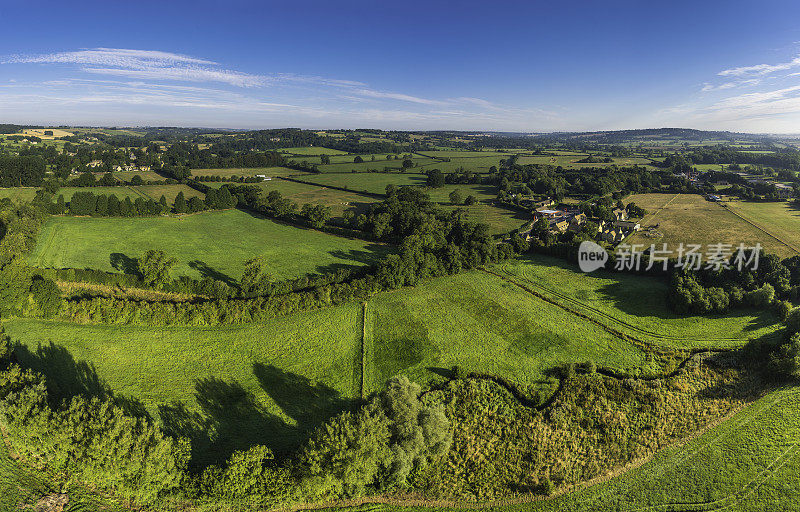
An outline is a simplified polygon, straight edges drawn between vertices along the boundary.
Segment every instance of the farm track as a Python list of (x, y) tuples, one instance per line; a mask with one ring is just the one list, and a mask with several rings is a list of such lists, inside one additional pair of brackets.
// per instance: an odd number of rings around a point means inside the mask
[[(740, 338), (734, 337), (699, 338), (692, 336), (681, 336), (667, 335), (651, 331), (629, 323), (619, 319), (612, 315), (580, 301), (574, 298), (559, 292), (537, 284), (523, 276), (516, 275), (508, 270), (508, 264), (502, 266), (503, 271), (506, 275), (523, 279), (533, 287), (543, 292), (554, 296), (559, 300), (584, 309), (605, 319), (641, 335), (649, 336), (658, 340), (669, 341), (700, 341), (712, 344), (716, 342), (721, 342), (744, 341)], [(505, 280), (520, 285), (510, 277), (503, 276), (491, 271), (485, 270)]]

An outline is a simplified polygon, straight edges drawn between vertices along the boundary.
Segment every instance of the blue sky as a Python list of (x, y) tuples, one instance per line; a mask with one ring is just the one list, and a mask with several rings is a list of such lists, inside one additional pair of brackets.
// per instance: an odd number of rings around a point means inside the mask
[(525, 132), (669, 127), (800, 134), (800, 1), (703, 1), (683, 2), (611, 1), (558, 2), (328, 1), (282, 2), (228, 1), (28, 2), (0, 1), (0, 122), (84, 125), (153, 125), (256, 128), (272, 127), (497, 130)]

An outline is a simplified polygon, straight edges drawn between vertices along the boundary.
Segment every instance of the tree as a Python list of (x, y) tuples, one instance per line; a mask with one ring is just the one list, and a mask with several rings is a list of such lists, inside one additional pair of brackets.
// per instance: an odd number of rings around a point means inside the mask
[(469, 206), (473, 205), (477, 203), (477, 198), (473, 195), (468, 195), (464, 202), (465, 205)]
[(168, 256), (162, 251), (158, 250), (148, 250), (142, 258), (139, 258), (137, 263), (139, 273), (146, 285), (160, 289), (170, 282), (170, 269), (177, 263), (177, 259)]
[(198, 212), (205, 210), (206, 206), (204, 201), (200, 197), (194, 196), (188, 201), (188, 207), (189, 211), (193, 213)]
[(184, 196), (183, 191), (179, 191), (175, 198), (174, 203), (174, 210), (176, 214), (184, 214), (188, 212), (188, 206)]
[(460, 204), (462, 200), (462, 197), (460, 192), (458, 189), (454, 189), (449, 195), (449, 199), (451, 204)]
[(240, 288), (243, 294), (248, 297), (266, 295), (270, 290), (273, 276), (265, 270), (263, 260), (257, 257), (246, 261), (244, 271), (240, 280)]
[(330, 164), (330, 156), (328, 155), (324, 155), (324, 154), (320, 156), (321, 164), (325, 165)]
[(773, 367), (781, 374), (796, 379), (800, 379), (800, 333), (794, 333), (787, 342), (780, 346), (776, 352), (771, 355), (771, 362)]
[(354, 159), (354, 163), (358, 164), (363, 163), (364, 160), (363, 159), (361, 156), (356, 156)]
[(445, 178), (440, 169), (434, 169), (429, 171), (427, 175), (427, 179), (426, 186), (433, 188), (440, 188), (444, 186), (445, 182)]

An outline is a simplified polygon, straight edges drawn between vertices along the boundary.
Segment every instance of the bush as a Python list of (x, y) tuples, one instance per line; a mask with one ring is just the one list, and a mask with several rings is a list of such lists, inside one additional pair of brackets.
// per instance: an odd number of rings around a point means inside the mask
[(775, 297), (775, 291), (772, 285), (766, 283), (758, 289), (745, 293), (744, 298), (745, 303), (758, 308), (764, 308), (770, 305), (773, 301)]

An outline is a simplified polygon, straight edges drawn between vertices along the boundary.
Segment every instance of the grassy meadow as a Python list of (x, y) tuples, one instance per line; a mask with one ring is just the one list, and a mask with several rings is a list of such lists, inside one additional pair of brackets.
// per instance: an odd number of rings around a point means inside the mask
[(286, 176), (294, 174), (304, 174), (302, 172), (282, 167), (269, 167), (267, 168), (230, 168), (208, 169), (192, 169), (192, 176), (219, 176), (223, 178), (229, 178), (233, 176), (246, 177), (250, 177), (262, 174), (268, 177), (281, 176)]
[(180, 184), (172, 185), (159, 185), (121, 186), (105, 187), (101, 186), (97, 187), (61, 187), (55, 195), (56, 199), (60, 194), (64, 196), (65, 201), (69, 202), (72, 196), (77, 192), (91, 192), (96, 195), (115, 195), (121, 200), (128, 196), (134, 202), (138, 197), (159, 201), (161, 196), (164, 195), (169, 205), (173, 204), (175, 198), (179, 192), (183, 192), (186, 199), (193, 197), (197, 197), (204, 198), (204, 194), (186, 185)]
[(783, 242), (790, 248), (800, 253), (800, 211), (790, 202), (769, 202), (763, 203), (740, 201), (725, 202), (729, 209), (756, 225), (762, 230)]
[(36, 193), (39, 189), (36, 187), (15, 187), (13, 188), (0, 188), (0, 199), (8, 198), (16, 202), (21, 202), (30, 201), (34, 198)]
[(140, 256), (148, 249), (161, 249), (179, 260), (172, 274), (200, 277), (206, 274), (220, 274), (227, 279), (239, 279), (246, 260), (259, 255), (266, 263), (267, 269), (278, 279), (297, 277), (331, 267), (364, 265), (384, 255), (389, 249), (385, 246), (336, 236), (313, 230), (300, 228), (257, 217), (238, 210), (218, 211), (178, 217), (106, 218), (72, 217), (54, 217), (48, 220), (40, 234), (37, 245), (28, 260), (32, 265), (43, 267), (91, 268), (112, 271), (111, 254), (120, 253), (132, 258)]
[(425, 185), (427, 178), (425, 175), (408, 172), (409, 173), (343, 173), (310, 175), (299, 178), (306, 182), (340, 187), (355, 191), (384, 194), (387, 185), (405, 186), (410, 185)]
[(767, 251), (786, 257), (797, 254), (792, 248), (777, 240), (768, 233), (752, 225), (722, 206), (728, 203), (716, 203), (708, 201), (702, 196), (694, 194), (636, 194), (625, 199), (627, 203), (633, 202), (649, 212), (641, 221), (642, 228), (658, 225), (654, 230), (662, 236), (649, 237), (646, 230), (632, 235), (624, 241), (629, 244), (642, 244), (646, 245), (667, 243), (669, 249), (676, 249), (680, 243), (689, 244), (702, 244), (704, 249), (707, 244), (716, 243), (729, 243), (736, 247), (741, 243), (750, 246), (760, 243)]
[(497, 267), (501, 275), (523, 284), (552, 299), (631, 336), (660, 345), (683, 348), (740, 346), (750, 339), (777, 336), (782, 327), (778, 318), (770, 311), (741, 310), (718, 316), (679, 316), (672, 312), (667, 300), (668, 284), (663, 278), (602, 271), (583, 273), (575, 265), (553, 257), (533, 255)]

